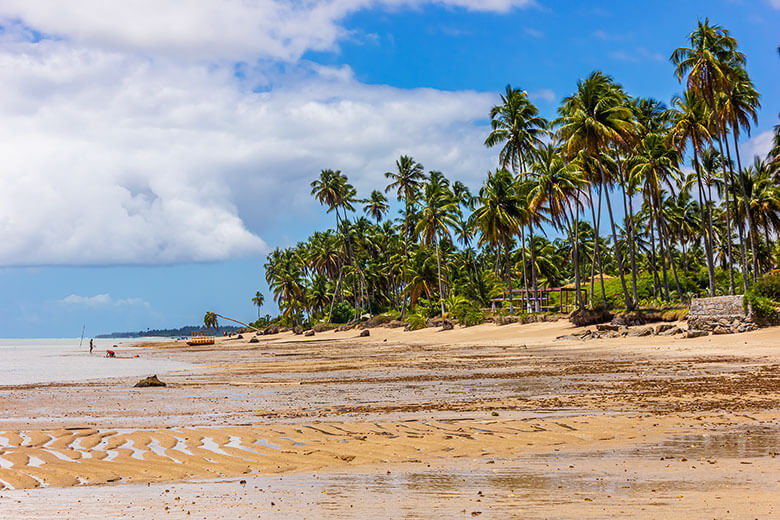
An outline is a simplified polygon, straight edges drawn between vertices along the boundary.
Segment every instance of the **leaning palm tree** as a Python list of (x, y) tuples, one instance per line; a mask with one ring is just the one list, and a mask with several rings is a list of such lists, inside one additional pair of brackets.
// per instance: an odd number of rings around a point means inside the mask
[(207, 328), (211, 328), (218, 329), (219, 327), (218, 319), (220, 318), (237, 323), (247, 328), (250, 328), (256, 331), (260, 332), (260, 329), (235, 319), (218, 314), (211, 311), (207, 311), (204, 316), (204, 324)]
[[(573, 159), (581, 150), (595, 159), (600, 173), (602, 189), (607, 191), (609, 184), (601, 154), (606, 152), (610, 146), (627, 147), (637, 130), (633, 114), (627, 103), (627, 99), (620, 86), (600, 71), (595, 71), (587, 78), (578, 82), (577, 92), (565, 99), (560, 111), (561, 116), (558, 121), (560, 125), (559, 133), (564, 142), (565, 155)], [(617, 235), (610, 197), (606, 196), (606, 201), (610, 219), (614, 250), (626, 308), (630, 310), (634, 307), (633, 299), (629, 297), (623, 269), (621, 252), (617, 246)]]
[(422, 200), (423, 205), (419, 220), (414, 230), (421, 238), (423, 244), (435, 244), (437, 265), (439, 293), (442, 317), (445, 314), (440, 252), (440, 238), (449, 236), (448, 228), (457, 226), (457, 203), (449, 189), (443, 183), (434, 181), (425, 185)]

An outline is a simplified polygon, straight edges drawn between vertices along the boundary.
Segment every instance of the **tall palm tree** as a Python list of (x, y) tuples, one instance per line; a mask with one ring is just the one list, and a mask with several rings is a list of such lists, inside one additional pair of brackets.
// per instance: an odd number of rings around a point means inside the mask
[(547, 121), (538, 115), (538, 109), (529, 99), (525, 91), (513, 89), (511, 85), (507, 85), (505, 93), (501, 95), (501, 104), (493, 107), (490, 112), (492, 130), (485, 141), (485, 145), (489, 147), (504, 145), (499, 154), (499, 164), (503, 169), (511, 168), (514, 172), (525, 171), (524, 163), (532, 149), (543, 144), (542, 138), (547, 134)]
[(501, 259), (501, 247), (504, 249), (504, 268), (508, 281), (510, 313), (514, 313), (511, 269), (509, 269), (509, 245), (513, 236), (517, 234), (520, 224), (520, 211), (518, 205), (518, 198), (515, 192), (516, 184), (511, 173), (503, 168), (494, 172), (489, 172), (484, 185), (480, 190), (477, 205), (471, 217), (472, 225), (480, 231), (479, 246), (487, 244), (496, 249), (498, 258)]
[[(606, 152), (610, 146), (627, 147), (637, 130), (633, 114), (627, 103), (627, 98), (619, 85), (600, 71), (595, 71), (587, 78), (578, 82), (577, 92), (565, 99), (560, 110), (561, 117), (559, 133), (565, 143), (564, 147), (566, 156), (574, 158), (578, 152), (583, 151), (595, 159), (598, 165), (603, 190), (607, 190), (610, 184), (607, 178), (601, 154)], [(606, 199), (612, 233), (614, 250), (626, 308), (630, 310), (634, 308), (634, 301), (629, 297), (622, 265), (622, 256), (617, 245), (617, 235), (610, 197), (607, 192)]]
[(708, 128), (708, 110), (703, 100), (690, 91), (686, 91), (682, 96), (677, 96), (673, 99), (674, 113), (674, 120), (669, 136), (670, 142), (682, 154), (689, 143), (693, 152), (693, 162), (697, 182), (702, 223), (705, 231), (704, 239), (709, 285), (709, 296), (715, 296), (715, 287), (713, 253), (713, 232), (706, 208), (709, 206), (703, 184), (699, 159), (700, 154), (704, 148), (705, 143), (711, 141), (711, 135)]
[(262, 308), (264, 302), (264, 298), (263, 294), (259, 291), (257, 291), (255, 295), (251, 300), (253, 304), (257, 307), (257, 311), (258, 319), (260, 318), (260, 314), (261, 306)]
[(442, 317), (445, 313), (443, 285), (441, 272), (440, 241), (441, 237), (450, 237), (448, 228), (457, 226), (457, 204), (446, 183), (442, 182), (440, 177), (431, 172), (431, 180), (425, 185), (422, 200), (422, 210), (414, 232), (421, 237), (423, 244), (435, 244), (438, 276), (439, 293)]

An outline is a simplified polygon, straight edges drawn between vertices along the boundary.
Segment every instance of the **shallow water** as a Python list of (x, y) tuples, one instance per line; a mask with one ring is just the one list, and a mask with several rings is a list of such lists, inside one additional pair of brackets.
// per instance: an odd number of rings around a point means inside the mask
[[(145, 357), (146, 353), (142, 351), (122, 351), (122, 344), (116, 339), (97, 341), (93, 354), (89, 353), (88, 340), (84, 341), (80, 348), (78, 338), (70, 339), (47, 339), (0, 339), (0, 386), (61, 382), (69, 382), (114, 377), (144, 376), (186, 369), (191, 366), (186, 363)], [(118, 358), (105, 358), (105, 350), (112, 348), (115, 344), (119, 344)], [(131, 357), (137, 353), (141, 356), (138, 358)], [(132, 339), (127, 341), (138, 342), (140, 340)]]

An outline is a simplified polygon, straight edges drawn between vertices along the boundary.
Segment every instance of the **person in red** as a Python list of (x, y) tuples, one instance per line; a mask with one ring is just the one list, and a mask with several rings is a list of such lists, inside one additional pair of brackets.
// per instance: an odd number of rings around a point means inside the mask
[(112, 358), (116, 357), (115, 352), (116, 351), (110, 350), (106, 350), (106, 357), (108, 357)]

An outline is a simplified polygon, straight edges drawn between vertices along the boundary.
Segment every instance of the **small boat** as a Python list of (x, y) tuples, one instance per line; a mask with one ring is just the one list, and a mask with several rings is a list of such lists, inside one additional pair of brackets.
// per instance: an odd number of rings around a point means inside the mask
[(192, 331), (190, 340), (187, 341), (187, 344), (191, 346), (200, 345), (206, 345), (215, 344), (215, 331), (211, 330), (200, 330), (198, 331)]

